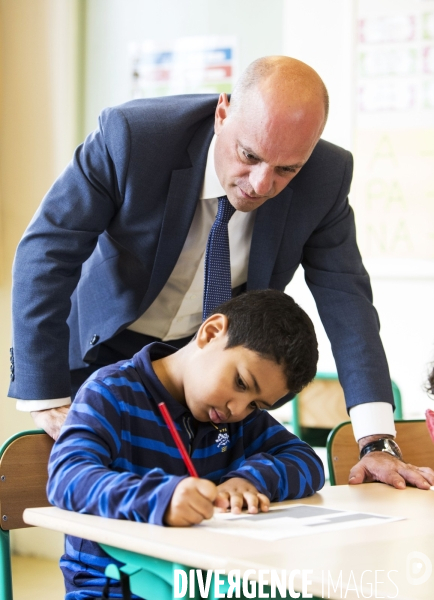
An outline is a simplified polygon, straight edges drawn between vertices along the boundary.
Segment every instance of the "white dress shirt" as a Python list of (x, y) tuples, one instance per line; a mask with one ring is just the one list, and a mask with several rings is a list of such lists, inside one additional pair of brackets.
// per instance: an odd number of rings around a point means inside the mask
[[(131, 330), (168, 341), (193, 335), (200, 326), (202, 319), (204, 281), (204, 257), (208, 236), (217, 213), (218, 202), (217, 197), (226, 195), (215, 172), (214, 159), (215, 135), (209, 148), (202, 190), (188, 235), (178, 260), (167, 282), (155, 300), (142, 316), (129, 326)], [(231, 284), (233, 288), (247, 282), (248, 263), (255, 216), (255, 211), (248, 213), (236, 211), (228, 223), (231, 269)], [(380, 434), (396, 435), (391, 404), (383, 402), (363, 403), (350, 409), (350, 415), (356, 440), (369, 435)], [(39, 400), (17, 400), (16, 408), (21, 411), (32, 411), (43, 410), (71, 404), (70, 398)]]
[[(218, 203), (217, 197), (225, 195), (214, 168), (214, 157), (215, 135), (209, 149), (202, 191), (186, 241), (176, 264), (165, 286), (152, 304), (140, 318), (128, 327), (134, 331), (145, 334), (168, 341), (193, 335), (198, 329), (202, 321), (204, 281), (204, 257), (209, 233), (217, 215)], [(245, 213), (236, 210), (228, 224), (231, 270), (231, 288), (238, 287), (247, 281), (248, 262), (254, 222), (255, 212)]]

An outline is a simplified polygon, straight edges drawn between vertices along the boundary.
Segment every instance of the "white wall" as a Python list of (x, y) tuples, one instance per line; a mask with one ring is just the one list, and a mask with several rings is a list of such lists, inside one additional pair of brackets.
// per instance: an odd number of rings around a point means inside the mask
[(282, 34), (281, 23), (284, 0), (220, 0), (216, 2), (211, 0), (122, 0), (87, 0), (86, 62), (85, 131), (89, 132), (95, 128), (99, 112), (107, 106), (112, 106), (131, 99), (130, 90), (130, 76), (131, 66), (128, 47), (131, 42), (142, 42), (148, 39), (163, 42), (186, 36), (217, 35), (235, 35), (238, 39), (239, 61), (241, 70), (259, 56), (282, 53)]
[[(434, 263), (421, 267), (409, 261), (395, 262), (393, 271), (385, 269), (384, 261), (371, 259), (364, 262), (371, 275), (375, 303), (382, 325), (381, 334), (388, 359), (392, 377), (400, 387), (403, 397), (404, 418), (421, 418), (426, 407), (433, 405), (423, 390), (430, 360), (434, 359), (434, 334), (431, 324), (431, 317), (434, 298)], [(330, 95), (330, 118), (324, 133), (325, 139), (354, 151), (355, 100), (355, 48), (356, 0), (303, 0), (302, 9), (296, 0), (284, 0), (283, 52), (308, 63), (315, 68), (325, 81)], [(330, 347), (311, 296), (304, 282), (300, 268), (288, 290), (313, 317), (320, 343), (320, 354), (319, 369), (326, 371), (335, 369)]]
[(351, 149), (353, 141), (354, 101), (354, 45), (355, 13), (353, 0), (329, 0), (325, 2), (318, 0), (304, 0), (302, 4), (294, 0), (284, 0), (283, 25), (283, 53), (303, 61), (313, 67), (326, 83), (330, 98), (330, 113), (323, 137), (347, 149)]

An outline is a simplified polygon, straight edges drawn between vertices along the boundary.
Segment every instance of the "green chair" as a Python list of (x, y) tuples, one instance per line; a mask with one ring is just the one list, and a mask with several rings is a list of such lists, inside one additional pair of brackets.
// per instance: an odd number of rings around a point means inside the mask
[[(351, 423), (348, 421), (340, 424), (331, 431), (327, 441), (327, 458), (331, 485), (347, 485), (350, 469), (359, 461), (359, 452), (358, 445), (355, 441)], [(396, 440), (400, 447), (405, 461), (418, 466), (426, 466), (434, 469), (434, 445), (431, 440), (425, 420), (402, 420), (395, 421), (396, 433)]]
[[(0, 588), (0, 600), (13, 600), (10, 545), (10, 531), (15, 529), (29, 527), (22, 519), (23, 512), (26, 508), (50, 506), (46, 494), (46, 487), (48, 479), (47, 467), (50, 454), (54, 441), (42, 430), (20, 432), (8, 439), (0, 449)], [(146, 569), (140, 569), (140, 576), (133, 579), (132, 591), (135, 591), (138, 581), (148, 595), (142, 597), (168, 599), (173, 598), (171, 587), (164, 582), (172, 582), (172, 568), (184, 568), (180, 565), (174, 565), (149, 557), (141, 556), (141, 560)], [(111, 575), (115, 575), (118, 570), (112, 564)]]
[[(132, 593), (142, 598), (165, 600), (171, 600), (175, 597), (174, 592), (175, 570), (180, 570), (186, 572), (188, 577), (188, 573), (189, 567), (161, 559), (143, 555), (109, 546), (100, 544), (103, 549), (113, 558), (125, 564), (119, 568), (113, 564), (109, 565), (105, 571), (106, 577), (123, 582), (123, 578), (127, 579), (127, 584)], [(183, 596), (176, 596), (183, 598), (193, 598), (199, 600), (200, 596), (198, 592), (193, 596), (189, 596), (188, 592)]]
[[(188, 571), (193, 568), (162, 560), (140, 555), (101, 544), (102, 548), (111, 556), (126, 564), (119, 569), (114, 565), (109, 565), (106, 570), (106, 575), (111, 578), (120, 580), (123, 574), (128, 576), (131, 592), (141, 597), (150, 600), (173, 600), (174, 596), (174, 570), (178, 569), (186, 571), (188, 581)], [(224, 598), (232, 598), (236, 596), (231, 591), (231, 596), (227, 595), (230, 585), (226, 577), (221, 576), (220, 581), (224, 581), (219, 587), (220, 594), (225, 594)], [(193, 595), (189, 595), (188, 586), (185, 595), (181, 598), (188, 599), (200, 600), (205, 597), (200, 595), (197, 584)], [(214, 577), (212, 577), (207, 597), (208, 600), (216, 600), (222, 596), (215, 596)], [(288, 591), (284, 597), (276, 589), (276, 595), (272, 596), (277, 600), (282, 600), (291, 598)], [(245, 596), (241, 588), (239, 600), (251, 600), (251, 594)], [(271, 597), (271, 590), (270, 586), (264, 586), (264, 591), (268, 596), (261, 595), (260, 597)], [(319, 600), (317, 596), (312, 596), (312, 600)], [(204, 571), (204, 581), (207, 575)]]
[(6, 441), (0, 449), (0, 593), (0, 600), (12, 600), (13, 596), (12, 583), (10, 550), (10, 530), (29, 527), (22, 519), (22, 515), (25, 508), (44, 506), (49, 506), (46, 494), (46, 486), (48, 478), (47, 465), (52, 446), (54, 442), (44, 431), (24, 431), (13, 436)]
[[(348, 420), (348, 416), (343, 391), (336, 373), (325, 373), (318, 373), (312, 383), (307, 386), (301, 393), (296, 396), (292, 402), (293, 406), (293, 430), (298, 437), (313, 446), (325, 447), (331, 430), (340, 423)], [(402, 419), (402, 404), (400, 391), (395, 382), (391, 381), (392, 389), (395, 405), (395, 419)]]

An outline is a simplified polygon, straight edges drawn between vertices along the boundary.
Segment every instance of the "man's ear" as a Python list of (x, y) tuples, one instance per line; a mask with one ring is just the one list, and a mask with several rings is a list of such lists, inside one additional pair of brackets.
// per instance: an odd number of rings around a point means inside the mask
[(225, 315), (217, 313), (210, 316), (203, 322), (197, 333), (196, 342), (199, 348), (203, 348), (209, 343), (225, 336), (228, 330), (228, 320)]
[(220, 133), (222, 126), (228, 115), (228, 110), (230, 105), (228, 97), (226, 93), (220, 94), (216, 109), (215, 116), (215, 132), (217, 136)]

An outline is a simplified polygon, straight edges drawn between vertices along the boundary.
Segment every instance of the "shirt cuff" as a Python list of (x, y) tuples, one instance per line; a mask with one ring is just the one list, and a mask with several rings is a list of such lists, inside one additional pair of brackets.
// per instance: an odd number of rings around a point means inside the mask
[(61, 399), (23, 400), (19, 399), (16, 403), (16, 409), (20, 411), (26, 412), (35, 411), (39, 411), (66, 406), (71, 404), (71, 397), (59, 398)]
[(359, 404), (351, 408), (349, 412), (355, 438), (357, 442), (362, 438), (373, 435), (389, 435), (396, 436), (396, 432), (394, 424), (393, 412), (393, 408), (391, 404), (386, 402), (371, 402)]

